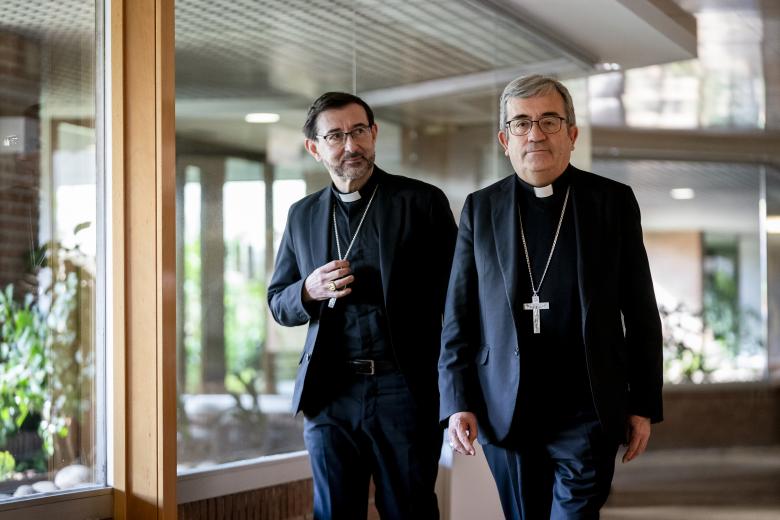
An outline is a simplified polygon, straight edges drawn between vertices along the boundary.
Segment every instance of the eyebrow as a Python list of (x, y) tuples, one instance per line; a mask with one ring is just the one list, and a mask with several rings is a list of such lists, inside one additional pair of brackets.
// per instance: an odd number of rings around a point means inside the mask
[[(547, 112), (542, 113), (540, 117), (551, 116), (553, 116), (564, 117), (555, 111), (549, 111)], [(517, 115), (510, 119), (511, 120), (525, 119), (529, 119), (533, 118), (529, 115), (525, 114), (519, 114)]]
[[(346, 132), (337, 126), (336, 128), (332, 128), (326, 131), (322, 134), (320, 135), (326, 135), (331, 133), (340, 132)], [(370, 128), (370, 125), (367, 123), (357, 123), (351, 127), (349, 131), (353, 130), (359, 127), (365, 127)]]

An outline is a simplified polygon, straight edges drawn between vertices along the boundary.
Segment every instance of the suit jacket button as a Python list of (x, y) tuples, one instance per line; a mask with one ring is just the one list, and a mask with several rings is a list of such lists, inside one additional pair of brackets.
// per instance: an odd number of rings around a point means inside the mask
[(518, 346), (516, 346), (514, 350), (514, 354), (516, 357), (520, 357), (519, 356), (520, 351)]

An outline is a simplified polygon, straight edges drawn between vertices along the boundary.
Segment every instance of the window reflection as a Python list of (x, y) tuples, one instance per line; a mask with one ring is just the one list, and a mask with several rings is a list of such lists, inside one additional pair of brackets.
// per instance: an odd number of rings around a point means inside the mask
[(758, 12), (740, 11), (705, 10), (696, 14), (698, 29), (698, 59), (596, 75), (590, 78), (592, 122), (597, 125), (679, 129), (712, 128), (763, 128), (765, 123), (765, 107), (763, 53), (763, 22)]
[[(761, 168), (755, 165), (671, 161), (611, 160), (600, 159), (593, 164), (596, 171), (633, 187), (641, 209), (645, 241), (664, 329), (665, 378), (672, 383), (693, 383), (756, 380), (764, 377), (767, 367), (766, 341), (762, 311), (760, 226)], [(675, 198), (672, 189), (689, 189), (688, 197)]]
[(95, 304), (101, 285), (96, 263), (103, 250), (98, 214), (99, 180), (96, 127), (96, 23), (95, 2), (74, 1), (65, 6), (58, 4), (42, 11), (22, 2), (4, 4), (0, 32), (0, 55), (4, 64), (0, 83), (0, 327), (0, 501), (104, 483), (105, 479), (105, 455), (98, 447), (105, 443), (96, 437), (97, 422), (102, 420), (97, 389), (102, 352), (95, 339), (99, 318)]

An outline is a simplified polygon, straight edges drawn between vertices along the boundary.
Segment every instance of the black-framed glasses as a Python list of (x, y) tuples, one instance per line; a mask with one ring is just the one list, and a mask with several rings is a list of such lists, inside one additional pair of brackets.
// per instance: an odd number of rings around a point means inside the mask
[(371, 133), (371, 127), (367, 126), (359, 126), (348, 132), (333, 132), (322, 135), (318, 135), (315, 137), (322, 138), (328, 145), (335, 146), (339, 146), (345, 144), (349, 136), (352, 137), (353, 141), (359, 141), (367, 138)]
[(513, 119), (506, 122), (504, 125), (508, 127), (510, 134), (517, 136), (524, 136), (530, 132), (534, 123), (537, 123), (541, 131), (546, 134), (552, 134), (557, 132), (561, 129), (562, 123), (567, 118), (551, 115), (542, 117), (537, 120), (533, 120), (528, 118)]

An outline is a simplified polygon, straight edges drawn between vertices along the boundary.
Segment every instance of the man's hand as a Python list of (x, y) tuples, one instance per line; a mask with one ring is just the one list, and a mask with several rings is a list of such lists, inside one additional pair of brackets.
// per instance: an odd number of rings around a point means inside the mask
[(477, 420), (475, 415), (470, 412), (459, 412), (450, 416), (448, 427), (448, 435), (450, 447), (457, 452), (466, 455), (475, 455), (475, 451), (473, 443), (477, 436)]
[(632, 415), (628, 417), (629, 437), (629, 441), (627, 449), (622, 458), (623, 463), (629, 462), (643, 453), (647, 446), (651, 431), (651, 422), (649, 418), (636, 415)]
[(314, 270), (306, 279), (304, 284), (302, 297), (305, 302), (316, 300), (320, 301), (332, 298), (340, 298), (351, 293), (351, 289), (346, 286), (354, 282), (354, 276), (350, 274), (349, 261), (345, 260), (334, 260)]

